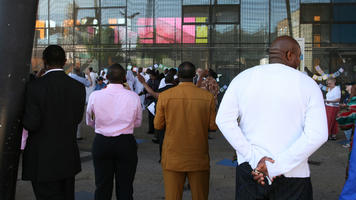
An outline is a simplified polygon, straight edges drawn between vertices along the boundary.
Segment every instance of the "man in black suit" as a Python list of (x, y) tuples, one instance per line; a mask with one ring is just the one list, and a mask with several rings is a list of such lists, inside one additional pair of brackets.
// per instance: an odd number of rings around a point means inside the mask
[(23, 156), (23, 180), (30, 180), (37, 200), (74, 200), (74, 189), (75, 175), (81, 171), (80, 157), (76, 139), (76, 135), (77, 127), (81, 120), (83, 115), (85, 102), (85, 88), (82, 84), (66, 75), (63, 69), (66, 59), (64, 50), (60, 46), (52, 45), (46, 48), (43, 53), (43, 60), (46, 72), (43, 76), (29, 83), (27, 87), (25, 110), (23, 121), (23, 127), (29, 131), (29, 135)]

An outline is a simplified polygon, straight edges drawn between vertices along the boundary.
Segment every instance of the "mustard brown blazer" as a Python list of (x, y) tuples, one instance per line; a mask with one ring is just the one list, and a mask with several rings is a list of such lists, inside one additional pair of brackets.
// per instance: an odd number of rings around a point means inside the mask
[(216, 112), (216, 108), (214, 96), (206, 90), (196, 87), (193, 83), (187, 82), (182, 82), (177, 86), (163, 92), (159, 95), (154, 122), (155, 129), (160, 130), (165, 129), (165, 136), (163, 144), (162, 157), (162, 168), (166, 170), (179, 171), (201, 171), (210, 169), (209, 161), (208, 134), (209, 130), (217, 130), (217, 127), (215, 123)]

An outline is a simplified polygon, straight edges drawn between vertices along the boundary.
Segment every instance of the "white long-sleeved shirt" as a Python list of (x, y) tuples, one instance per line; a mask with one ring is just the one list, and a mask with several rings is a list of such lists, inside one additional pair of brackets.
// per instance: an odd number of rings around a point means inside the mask
[[(339, 86), (335, 86), (332, 90), (328, 91), (326, 95), (326, 100), (329, 101), (334, 101), (338, 99), (341, 99), (341, 90)], [(327, 106), (336, 107), (340, 106), (338, 102), (335, 103), (326, 103)]]
[(258, 163), (262, 157), (267, 156), (275, 160), (274, 164), (267, 162), (267, 169), (270, 177), (282, 175), (289, 177), (310, 177), (310, 172), (308, 162), (308, 157), (320, 147), (323, 143), (327, 141), (328, 135), (327, 122), (325, 108), (322, 94), (317, 84), (308, 76), (290, 67), (280, 64), (269, 64), (254, 67), (244, 71), (234, 78), (227, 90), (220, 105), (216, 120), (217, 125), (225, 137), (237, 152), (239, 164), (246, 162), (250, 164), (252, 168), (256, 168)]
[[(97, 83), (95, 83), (98, 76), (96, 73), (92, 72), (90, 72), (91, 81), (92, 81), (91, 85), (88, 87), (86, 87), (86, 102), (88, 102), (89, 97), (92, 92), (94, 91), (96, 84)], [(85, 75), (87, 79), (88, 79), (87, 75)]]

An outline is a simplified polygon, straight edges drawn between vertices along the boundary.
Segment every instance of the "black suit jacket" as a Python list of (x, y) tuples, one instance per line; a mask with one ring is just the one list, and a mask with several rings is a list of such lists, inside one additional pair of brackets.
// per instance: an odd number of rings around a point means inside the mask
[(76, 139), (77, 126), (81, 122), (83, 115), (85, 103), (85, 88), (81, 83), (69, 77), (62, 71), (53, 71), (27, 84), (25, 111), (23, 121), (23, 127), (29, 131), (29, 135), (23, 155), (23, 179), (40, 182), (54, 181), (72, 177), (76, 174), (81, 171), (81, 167), (79, 151)]

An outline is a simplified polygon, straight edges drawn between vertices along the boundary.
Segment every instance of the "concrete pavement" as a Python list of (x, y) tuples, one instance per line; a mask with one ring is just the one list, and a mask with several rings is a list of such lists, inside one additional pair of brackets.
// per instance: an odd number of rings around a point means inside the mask
[[(342, 189), (345, 178), (345, 171), (347, 159), (347, 149), (343, 148), (340, 143), (345, 139), (341, 131), (337, 141), (329, 141), (310, 158), (311, 164), (311, 171), (313, 186), (315, 200), (336, 200)], [(164, 193), (163, 180), (161, 168), (159, 163), (158, 148), (157, 144), (151, 143), (152, 135), (146, 134), (147, 128), (147, 113), (144, 112), (143, 126), (135, 130), (135, 135), (139, 142), (138, 154), (139, 160), (134, 185), (134, 199), (139, 200), (159, 200), (164, 199)], [(210, 189), (209, 200), (233, 200), (235, 193), (235, 167), (217, 164), (217, 163), (225, 159), (232, 159), (234, 153), (232, 149), (220, 132), (212, 133), (213, 140), (209, 140), (211, 163)], [(88, 127), (83, 124), (82, 132), (85, 139), (79, 142), (81, 151), (82, 165), (82, 172), (76, 176), (76, 200), (92, 200), (95, 188), (94, 179), (94, 171), (90, 151), (94, 133), (92, 128)], [(16, 197), (17, 200), (31, 200), (35, 199), (30, 182), (20, 180), (21, 176), (21, 168), (20, 166)], [(191, 199), (190, 191), (185, 191), (183, 199)], [(231, 165), (233, 164), (225, 161), (226, 164)], [(114, 195), (112, 199), (116, 199)]]

